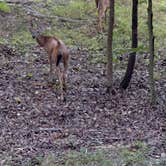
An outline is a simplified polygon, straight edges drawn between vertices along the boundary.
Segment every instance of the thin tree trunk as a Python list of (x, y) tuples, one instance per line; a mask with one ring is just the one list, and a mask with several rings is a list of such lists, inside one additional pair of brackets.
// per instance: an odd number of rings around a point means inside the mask
[[(138, 17), (138, 0), (133, 0), (132, 9), (132, 48), (137, 48), (138, 44), (137, 35)], [(120, 82), (120, 87), (124, 89), (126, 89), (128, 86), (132, 77), (132, 74), (134, 69), (136, 56), (136, 52), (132, 52), (129, 57), (128, 62), (127, 70), (126, 71), (125, 75), (121, 83)]]
[(153, 104), (154, 105), (156, 101), (155, 87), (154, 74), (153, 76), (154, 68), (154, 42), (153, 27), (153, 17), (152, 4), (152, 0), (148, 0), (148, 10), (147, 8), (148, 14), (148, 21), (149, 37), (149, 51), (150, 55), (149, 64), (149, 78), (150, 82), (151, 96), (151, 104)]
[(113, 58), (112, 51), (113, 35), (114, 19), (114, 0), (110, 0), (110, 7), (109, 22), (108, 38), (107, 41), (107, 60), (108, 58), (107, 67), (107, 77), (108, 85), (107, 83), (109, 93), (110, 93), (112, 88), (113, 82), (113, 63), (112, 65)]

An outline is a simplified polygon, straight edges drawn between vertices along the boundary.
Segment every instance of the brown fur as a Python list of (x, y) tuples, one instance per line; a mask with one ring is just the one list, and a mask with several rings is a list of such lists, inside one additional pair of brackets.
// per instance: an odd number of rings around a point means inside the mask
[(102, 32), (103, 28), (103, 27), (102, 23), (104, 18), (106, 19), (106, 14), (108, 7), (109, 9), (109, 4), (110, 4), (109, 0), (95, 0), (96, 6), (98, 13), (98, 21), (99, 31)]
[[(48, 56), (50, 67), (50, 73), (49, 73), (51, 78), (52, 78), (53, 72), (53, 64), (56, 64), (56, 72), (58, 76), (60, 84), (61, 92), (61, 99), (64, 100), (63, 90), (64, 91), (66, 91), (66, 85), (67, 71), (69, 59), (69, 52), (67, 48), (63, 42), (55, 37), (50, 36), (46, 36), (40, 35), (36, 37), (35, 38), (39, 45), (45, 49), (48, 54)], [(61, 71), (59, 63), (61, 59), (62, 63), (63, 63), (63, 70)]]

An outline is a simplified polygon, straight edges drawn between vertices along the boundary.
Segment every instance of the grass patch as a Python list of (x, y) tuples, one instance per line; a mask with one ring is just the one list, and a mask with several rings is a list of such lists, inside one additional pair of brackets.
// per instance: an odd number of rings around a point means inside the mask
[(136, 142), (133, 147), (132, 145), (130, 148), (126, 148), (122, 149), (121, 154), (122, 158), (123, 158), (125, 163), (127, 164), (125, 165), (130, 165), (139, 164), (144, 165), (146, 160), (147, 160), (147, 156), (148, 150), (147, 145), (141, 142)]
[(85, 149), (84, 149), (79, 152), (74, 152), (67, 155), (68, 159), (65, 163), (66, 166), (74, 166), (89, 165), (102, 166), (100, 165), (105, 166), (112, 166), (111, 161), (110, 161), (105, 157), (104, 153), (101, 153), (100, 151), (92, 153), (93, 152), (89, 152)]
[(55, 15), (76, 19), (89, 19), (89, 14), (93, 9), (93, 4), (91, 3), (86, 3), (86, 2), (82, 0), (79, 0), (75, 1), (71, 1), (67, 4), (69, 5), (65, 5), (53, 6), (51, 9), (52, 13)]
[(7, 3), (3, 2), (0, 2), (0, 11), (7, 12), (5, 13), (10, 13), (11, 10)]
[(47, 155), (40, 161), (42, 166), (48, 165), (49, 166), (124, 166), (130, 165), (133, 166), (150, 166), (148, 165), (157, 166), (162, 166), (166, 161), (163, 159), (153, 159), (148, 156), (149, 149), (145, 143), (138, 141), (140, 142), (135, 142), (134, 144), (129, 147), (118, 146), (118, 147), (111, 146), (109, 147), (105, 146), (102, 148), (94, 151), (90, 151), (85, 148), (83, 148), (79, 151), (70, 151), (65, 154), (61, 157), (56, 157), (52, 154)]
[(72, 151), (66, 154), (65, 158), (60, 161), (56, 160), (53, 155), (54, 154), (50, 154), (43, 159), (41, 166), (49, 165), (50, 166), (88, 166), (92, 165), (97, 166), (112, 166), (111, 161), (110, 161), (105, 157), (104, 153), (100, 151), (96, 152), (90, 152), (83, 148), (83, 149), (80, 150), (80, 152)]
[(73, 46), (75, 46), (81, 48), (87, 48), (92, 51), (94, 51), (98, 50), (102, 48), (102, 42), (98, 36), (92, 36), (91, 38), (87, 35), (83, 34), (83, 30), (82, 29), (78, 29), (75, 31), (72, 30), (74, 29), (69, 29), (64, 26), (64, 27), (60, 28), (62, 29), (58, 29), (56, 28), (55, 30), (53, 29), (45, 32), (45, 34), (50, 35), (54, 35), (64, 41), (65, 44), (72, 47)]
[(19, 52), (23, 53), (28, 52), (29, 48), (28, 46), (30, 46), (30, 45), (35, 43), (35, 40), (33, 40), (30, 33), (28, 32), (30, 31), (20, 31), (14, 34), (13, 35), (11, 39), (11, 42), (12, 46), (13, 46), (18, 49)]
[[(51, 30), (45, 33), (52, 35), (55, 35), (64, 41), (66, 45), (71, 47), (76, 46), (76, 47), (85, 48), (91, 51), (91, 54), (95, 54), (106, 49), (107, 43), (107, 39), (108, 17), (107, 20), (107, 24), (105, 24), (105, 33), (101, 34), (97, 33), (97, 12), (94, 1), (85, 2), (85, 0), (81, 0), (57, 1), (57, 3), (51, 0), (46, 3), (47, 7), (43, 8), (39, 8), (36, 4), (33, 9), (47, 15), (64, 17), (73, 20), (77, 19), (77, 22), (69, 22), (71, 21), (64, 22), (60, 20), (52, 19), (50, 26)], [(113, 52), (115, 59), (120, 55), (125, 54), (130, 52), (129, 48), (131, 47), (131, 1), (117, 0), (115, 4), (115, 26), (114, 30), (113, 43)], [(165, 15), (166, 11), (166, 4), (165, 0), (160, 0), (160, 2), (156, 1), (153, 2), (154, 20), (155, 49), (156, 53), (161, 48), (165, 47), (166, 39), (166, 32), (165, 25), (166, 19)], [(148, 38), (147, 15), (147, 5), (145, 0), (141, 0), (139, 3), (139, 12), (138, 10), (139, 17), (138, 32), (139, 46), (139, 52), (141, 47), (143, 51), (148, 49)], [(29, 34), (26, 34), (26, 32), (18, 32), (13, 35), (12, 41), (11, 43), (15, 46), (19, 46), (21, 51), (27, 45), (32, 43), (32, 40)], [(39, 3), (42, 1), (40, 0), (36, 0), (33, 2)], [(96, 61), (100, 63), (100, 59)], [(107, 17), (109, 14), (107, 12)], [(101, 63), (103, 60), (101, 58)]]

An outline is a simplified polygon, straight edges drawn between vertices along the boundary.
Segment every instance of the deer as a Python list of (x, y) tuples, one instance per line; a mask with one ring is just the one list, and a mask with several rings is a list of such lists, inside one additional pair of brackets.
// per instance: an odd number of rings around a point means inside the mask
[[(44, 48), (48, 55), (48, 59), (50, 67), (49, 74), (49, 79), (53, 79), (53, 65), (55, 65), (55, 71), (58, 77), (59, 83), (60, 85), (61, 97), (60, 97), (62, 101), (65, 101), (66, 99), (64, 96), (64, 92), (66, 92), (67, 86), (66, 87), (67, 72), (69, 61), (69, 51), (63, 41), (54, 36), (52, 36), (42, 35), (41, 31), (42, 31), (40, 27), (38, 30), (34, 30), (33, 28), (33, 24), (31, 23), (29, 30), (31, 34), (33, 39), (37, 39), (36, 40), (40, 47)], [(60, 65), (61, 61), (63, 65), (63, 69), (61, 71)]]
[(99, 31), (102, 32), (103, 30), (103, 26), (102, 24), (104, 17), (106, 22), (106, 17), (107, 9), (109, 8), (110, 2), (109, 0), (95, 0), (97, 10), (98, 14), (98, 23)]

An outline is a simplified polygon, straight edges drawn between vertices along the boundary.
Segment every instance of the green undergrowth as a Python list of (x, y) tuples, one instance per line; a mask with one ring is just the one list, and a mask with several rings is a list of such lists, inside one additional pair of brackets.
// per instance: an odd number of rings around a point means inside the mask
[(99, 36), (93, 36), (90, 38), (89, 36), (85, 35), (82, 33), (82, 29), (78, 29), (77, 31), (73, 31), (72, 29), (69, 29), (65, 27), (64, 27), (60, 29), (54, 29), (56, 30), (52, 29), (51, 31), (46, 31), (45, 34), (50, 35), (54, 35), (65, 42), (65, 44), (71, 47), (74, 46), (80, 48), (88, 48), (89, 52), (91, 49), (91, 51), (95, 51), (102, 48), (102, 42), (100, 42), (100, 40)]
[[(58, 7), (56, 6), (52, 7), (52, 11), (54, 15), (57, 15), (73, 19), (86, 19), (84, 20), (92, 19), (91, 23), (86, 22), (85, 25), (79, 25), (73, 26), (71, 30), (69, 24), (67, 28), (63, 27), (58, 30), (57, 36), (63, 39), (67, 44), (72, 45), (76, 45), (89, 48), (89, 50), (94, 51), (94, 54), (99, 51), (106, 47), (107, 36), (107, 32), (108, 22), (105, 26), (105, 33), (101, 34), (93, 32), (98, 30), (94, 26), (97, 22), (93, 20), (97, 17), (94, 2), (86, 3), (84, 1), (80, 0), (78, 1), (70, 1), (68, 5), (62, 5)], [(114, 59), (118, 56), (132, 52), (130, 51), (131, 44), (131, 3), (128, 1), (122, 1), (118, 0), (115, 4), (115, 21), (113, 48)], [(166, 19), (165, 14), (165, 10), (166, 1), (162, 0), (160, 2), (154, 1), (154, 24), (155, 46), (156, 55), (159, 48), (166, 43), (166, 32), (165, 25)], [(147, 15), (147, 6), (146, 1), (139, 1), (138, 37), (139, 40), (137, 52), (147, 52), (148, 48), (148, 38)], [(101, 58), (96, 61), (101, 62), (106, 60)], [(107, 23), (108, 21), (108, 12), (107, 14)], [(92, 14), (86, 14), (90, 12)], [(89, 28), (91, 30), (88, 32)]]
[(4, 2), (0, 2), (0, 11), (2, 11), (8, 13), (11, 11), (11, 10), (8, 4)]
[(0, 44), (4, 44), (7, 43), (5, 39), (1, 37), (0, 38)]
[(36, 40), (33, 40), (29, 31), (27, 30), (21, 30), (23, 31), (19, 31), (15, 33), (14, 33), (10, 40), (11, 40), (11, 45), (16, 48), (17, 48), (19, 52), (24, 53), (28, 52), (29, 51), (29, 47), (36, 42), (34, 41)]
[(29, 166), (34, 165), (34, 162), (38, 163), (41, 166), (93, 166), (143, 166), (163, 166), (166, 162), (165, 158), (156, 159), (150, 158), (148, 154), (149, 154), (150, 149), (145, 143), (138, 141), (134, 143), (132, 144), (134, 145), (126, 146), (119, 145), (117, 146), (112, 146), (110, 145), (98, 147), (95, 150), (91, 151), (85, 148), (81, 148), (80, 151), (69, 151), (64, 154), (64, 155), (57, 157), (52, 153), (46, 155), (43, 158), (39, 157), (33, 158), (33, 160), (29, 161)]
[(94, 15), (93, 9), (94, 9), (93, 3), (88, 3), (82, 0), (75, 0), (73, 1), (68, 1), (70, 2), (66, 5), (62, 5), (56, 6), (56, 5), (51, 7), (51, 12), (55, 15), (69, 18), (76, 19), (89, 19), (90, 17), (90, 15)]
[[(77, 0), (61, 1), (57, 1), (56, 4), (53, 0), (49, 0), (44, 2), (46, 6), (45, 8), (41, 8), (36, 5), (31, 8), (35, 10), (39, 12), (39, 13), (66, 19), (66, 21), (62, 21), (61, 19), (52, 19), (49, 25), (50, 29), (45, 31), (44, 33), (57, 36), (61, 39), (70, 47), (74, 47), (85, 48), (90, 51), (90, 55), (105, 54), (107, 53), (102, 50), (106, 50), (107, 42), (108, 15), (109, 14), (107, 11), (107, 22), (104, 26), (104, 33), (97, 33), (97, 13), (94, 1)], [(127, 1), (117, 0), (115, 4), (115, 23), (113, 40), (113, 49), (114, 59), (119, 56), (123, 54), (127, 54), (131, 52), (131, 2), (128, 0)], [(166, 18), (165, 16), (166, 12), (166, 0), (160, 0), (160, 2), (157, 1), (153, 1), (154, 21), (155, 48), (156, 55), (158, 55), (158, 51), (161, 48), (165, 47), (166, 39), (166, 30), (165, 26)], [(139, 0), (139, 13), (138, 40), (139, 38), (138, 48), (137, 52), (147, 52), (148, 46), (148, 39), (147, 16), (147, 4), (145, 0)], [(12, 44), (17, 47), (24, 52), (27, 50), (27, 46), (33, 44), (35, 41), (31, 37), (28, 31), (24, 29), (14, 33), (11, 38)], [(100, 56), (98, 60), (95, 58), (98, 58), (94, 56), (97, 63), (106, 61)], [(35, 0), (34, 3), (38, 4), (44, 1), (39, 0)], [(44, 19), (39, 19), (39, 26), (42, 21)], [(0, 39), (1, 43), (5, 39)], [(21, 20), (17, 21), (21, 22)], [(44, 20), (48, 21), (47, 19)]]

